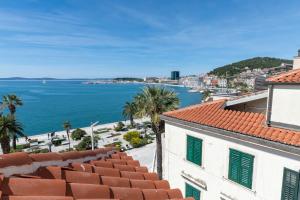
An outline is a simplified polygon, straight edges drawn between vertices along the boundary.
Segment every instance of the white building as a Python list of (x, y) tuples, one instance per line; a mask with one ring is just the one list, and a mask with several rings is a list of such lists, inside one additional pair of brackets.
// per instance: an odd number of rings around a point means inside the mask
[(201, 84), (200, 85), (200, 80), (198, 76), (188, 76), (180, 78), (180, 83), (186, 87), (188, 87), (195, 88), (200, 86)]
[(224, 88), (228, 87), (227, 86), (227, 79), (223, 78), (219, 78), (218, 81), (218, 86)]
[(300, 48), (298, 51), (298, 55), (294, 57), (293, 64), (293, 68), (296, 69), (300, 68)]
[(300, 164), (300, 69), (296, 70), (268, 79), (270, 87), (268, 91), (232, 100), (220, 100), (193, 106), (166, 113), (161, 118), (166, 121), (165, 132), (164, 169), (164, 178), (168, 179), (172, 187), (177, 187), (186, 192), (186, 196), (192, 196), (197, 200), (300, 200), (299, 184)]
[(247, 77), (249, 78), (242, 79), (242, 82), (246, 84), (248, 87), (253, 88), (254, 88), (255, 82), (255, 77)]

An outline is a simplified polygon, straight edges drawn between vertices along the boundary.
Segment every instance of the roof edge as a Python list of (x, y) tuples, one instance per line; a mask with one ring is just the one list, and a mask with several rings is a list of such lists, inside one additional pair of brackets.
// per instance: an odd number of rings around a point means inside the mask
[(291, 157), (295, 159), (300, 160), (300, 147), (295, 146), (267, 140), (265, 139), (252, 136), (241, 133), (235, 132), (230, 131), (218, 128), (207, 126), (196, 123), (183, 120), (167, 116), (161, 115), (161, 119), (171, 124), (182, 128), (186, 128), (193, 131), (198, 132), (201, 130), (201, 134), (202, 133), (220, 138), (233, 141), (237, 143), (242, 143), (239, 141), (243, 141), (246, 144), (251, 145), (256, 144), (256, 146), (264, 147), (264, 149), (275, 150), (276, 150), (278, 154), (290, 155)]

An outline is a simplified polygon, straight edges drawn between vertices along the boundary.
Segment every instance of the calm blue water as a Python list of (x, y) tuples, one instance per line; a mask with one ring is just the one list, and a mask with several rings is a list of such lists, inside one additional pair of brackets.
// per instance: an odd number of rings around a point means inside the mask
[[(72, 123), (73, 127), (84, 127), (89, 126), (91, 122), (100, 121), (100, 123), (105, 123), (123, 120), (122, 113), (122, 107), (126, 101), (130, 101), (135, 94), (141, 90), (144, 85), (138, 84), (113, 84), (87, 85), (81, 84), (81, 81), (48, 81), (45, 85), (40, 81), (0, 81), (0, 96), (13, 93), (22, 98), (24, 105), (17, 109), (17, 118), (23, 123), (26, 135), (31, 135), (54, 131), (62, 130), (62, 125), (64, 121), (68, 120)], [(201, 101), (201, 94), (197, 93), (188, 93), (186, 88), (172, 87), (171, 89), (177, 92), (181, 102), (181, 107), (198, 103)]]

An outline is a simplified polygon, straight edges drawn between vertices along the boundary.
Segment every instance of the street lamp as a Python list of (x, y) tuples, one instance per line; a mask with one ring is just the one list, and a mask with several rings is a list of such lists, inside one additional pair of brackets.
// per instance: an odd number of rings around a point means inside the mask
[(91, 136), (92, 150), (94, 150), (94, 136), (93, 127), (94, 127), (99, 124), (99, 121), (98, 121), (94, 123), (91, 123), (91, 127), (92, 133), (91, 131)]

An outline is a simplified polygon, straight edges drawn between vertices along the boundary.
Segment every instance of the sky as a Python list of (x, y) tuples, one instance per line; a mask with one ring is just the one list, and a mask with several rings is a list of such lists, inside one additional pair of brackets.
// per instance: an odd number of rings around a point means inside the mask
[(124, 77), (169, 76), (171, 70), (178, 70), (184, 75), (205, 73), (216, 67), (244, 59), (259, 56), (268, 56), (292, 59), (300, 47), (300, 0), (294, 0), (173, 0), (9, 0), (0, 0), (0, 77), (11, 77), (15, 76), (32, 77), (81, 78)]

